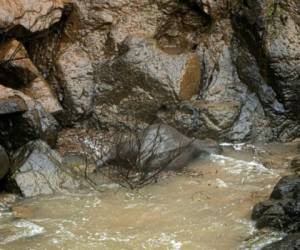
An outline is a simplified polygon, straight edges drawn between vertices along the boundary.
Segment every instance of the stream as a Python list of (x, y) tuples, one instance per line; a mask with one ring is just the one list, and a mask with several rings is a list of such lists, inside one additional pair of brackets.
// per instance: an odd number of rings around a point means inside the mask
[(267, 198), (280, 177), (288, 173), (288, 164), (290, 159), (297, 154), (297, 144), (268, 144), (260, 145), (223, 143), (224, 152), (220, 155), (212, 155), (205, 159), (200, 159), (179, 173), (164, 173), (157, 183), (135, 191), (127, 190), (112, 184), (103, 186), (103, 192), (95, 192), (49, 196), (44, 196), (28, 199), (24, 199), (13, 204), (12, 211), (0, 211), (0, 250), (9, 249), (20, 250), (65, 249), (138, 250), (143, 249), (190, 250), (199, 249), (203, 250), (258, 249), (267, 244), (282, 237), (281, 233), (258, 232), (250, 218), (253, 205)]

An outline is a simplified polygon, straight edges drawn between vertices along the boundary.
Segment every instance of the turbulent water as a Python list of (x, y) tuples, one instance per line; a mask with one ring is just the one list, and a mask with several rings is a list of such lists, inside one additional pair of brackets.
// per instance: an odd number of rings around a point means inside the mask
[(0, 212), (0, 249), (73, 249), (104, 249), (113, 250), (168, 249), (172, 250), (189, 249), (258, 249), (265, 244), (279, 238), (281, 234), (258, 233), (250, 219), (251, 209), (255, 203), (265, 199), (280, 176), (287, 173), (287, 162), (296, 152), (296, 148), (293, 144), (285, 145), (276, 144), (270, 145), (234, 145), (223, 143), (224, 153), (220, 155), (213, 155), (207, 159), (201, 159), (187, 168), (183, 173), (167, 173), (155, 184), (138, 191), (131, 191), (119, 188), (115, 185), (103, 187), (104, 191), (95, 193), (48, 196), (24, 200), (14, 205), (13, 212)]

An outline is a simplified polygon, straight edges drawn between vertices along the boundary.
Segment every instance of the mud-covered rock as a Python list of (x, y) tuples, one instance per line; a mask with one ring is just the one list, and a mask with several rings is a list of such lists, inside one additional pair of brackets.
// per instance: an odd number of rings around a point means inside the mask
[(78, 183), (69, 171), (63, 167), (60, 155), (49, 147), (45, 142), (39, 140), (30, 142), (18, 150), (13, 157), (13, 168), (14, 172), (13, 176), (22, 194), (26, 197), (30, 197), (45, 194), (52, 194), (56, 192), (62, 192), (69, 189), (70, 190), (78, 187)]

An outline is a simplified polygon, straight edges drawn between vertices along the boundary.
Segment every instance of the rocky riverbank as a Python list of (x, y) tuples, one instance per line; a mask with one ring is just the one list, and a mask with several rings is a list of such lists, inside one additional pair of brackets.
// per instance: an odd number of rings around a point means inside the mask
[[(286, 232), (287, 236), (281, 240), (263, 248), (266, 249), (278, 249), (283, 250), (297, 249), (300, 245), (300, 228), (299, 213), (300, 178), (298, 174), (283, 177), (275, 186), (270, 196), (270, 199), (257, 204), (254, 208), (252, 214), (252, 219), (257, 220), (257, 228), (269, 228), (274, 230)], [(299, 170), (298, 157), (292, 161), (291, 166), (295, 171)]]
[[(41, 0), (0, 0), (0, 191), (16, 192), (28, 197), (44, 194), (63, 193), (86, 186), (87, 173), (93, 173), (96, 167), (124, 165), (123, 169), (109, 168), (119, 173), (118, 177), (134, 178), (135, 174), (145, 179), (145, 166), (152, 166), (159, 173), (163, 165), (184, 166), (201, 154), (218, 152), (218, 142), (237, 143), (293, 142), (300, 136), (300, 6), (299, 0), (230, 0)], [(297, 173), (292, 177), (287, 177), (274, 188), (288, 190), (282, 197), (272, 194), (270, 200), (255, 207), (252, 217), (258, 221), (258, 227), (268, 226), (289, 232), (298, 232), (298, 224), (291, 224), (298, 215), (297, 191), (293, 190), (299, 178)], [(151, 143), (146, 135), (155, 124), (167, 129), (163, 136), (156, 132)], [(267, 157), (264, 164), (272, 167), (275, 163)], [(291, 163), (298, 172), (299, 157)], [(289, 239), (294, 242), (298, 235), (291, 235)], [(135, 173), (132, 173), (128, 165), (135, 166)]]

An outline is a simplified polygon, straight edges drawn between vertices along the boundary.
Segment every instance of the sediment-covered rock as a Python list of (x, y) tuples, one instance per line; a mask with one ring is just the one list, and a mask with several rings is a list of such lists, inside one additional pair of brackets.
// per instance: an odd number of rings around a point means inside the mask
[(13, 157), (13, 162), (14, 178), (22, 194), (26, 197), (30, 197), (45, 194), (52, 194), (56, 192), (61, 192), (65, 190), (70, 190), (78, 187), (78, 183), (67, 169), (64, 168), (62, 164), (62, 160), (59, 154), (53, 150), (43, 141), (38, 140), (30, 142), (18, 150)]

